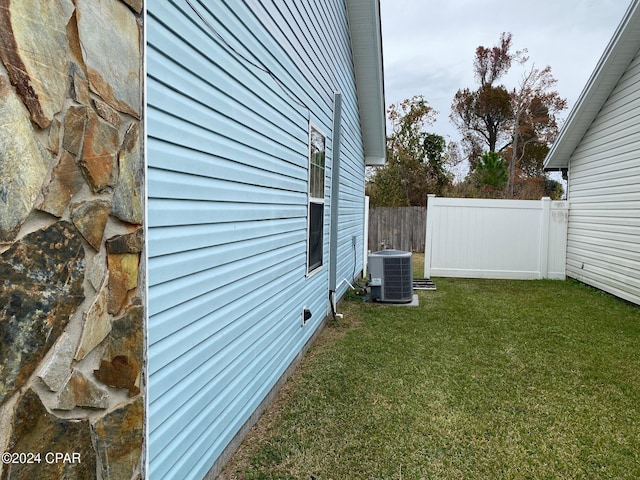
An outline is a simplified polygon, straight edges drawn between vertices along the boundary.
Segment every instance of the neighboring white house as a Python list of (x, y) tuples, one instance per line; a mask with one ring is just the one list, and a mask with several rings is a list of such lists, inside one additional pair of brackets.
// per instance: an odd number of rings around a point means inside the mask
[(640, 0), (634, 0), (631, 4), (565, 124), (545, 161), (545, 168), (549, 170), (563, 170), (568, 178), (567, 198), (570, 203), (567, 250), (567, 275), (629, 301), (640, 305), (640, 54)]

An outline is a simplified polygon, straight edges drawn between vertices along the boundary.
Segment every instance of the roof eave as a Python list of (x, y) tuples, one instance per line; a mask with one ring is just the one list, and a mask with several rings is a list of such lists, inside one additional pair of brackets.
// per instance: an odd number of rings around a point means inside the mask
[(354, 61), (355, 75), (366, 165), (371, 166), (383, 165), (386, 161), (386, 131), (382, 45), (382, 38), (379, 0), (346, 0), (352, 49)]

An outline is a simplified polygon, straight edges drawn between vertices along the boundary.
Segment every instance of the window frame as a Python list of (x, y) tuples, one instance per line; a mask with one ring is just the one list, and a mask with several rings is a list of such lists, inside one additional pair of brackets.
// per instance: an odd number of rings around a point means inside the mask
[[(316, 272), (321, 270), (324, 265), (324, 228), (326, 185), (326, 169), (327, 137), (325, 133), (312, 122), (309, 122), (308, 145), (307, 200), (306, 262), (306, 275), (309, 276)], [(320, 219), (314, 218), (317, 214), (320, 206)], [(323, 150), (317, 148), (320, 139)], [(318, 158), (322, 159), (321, 163), (317, 162)], [(322, 154), (319, 158), (316, 154)]]

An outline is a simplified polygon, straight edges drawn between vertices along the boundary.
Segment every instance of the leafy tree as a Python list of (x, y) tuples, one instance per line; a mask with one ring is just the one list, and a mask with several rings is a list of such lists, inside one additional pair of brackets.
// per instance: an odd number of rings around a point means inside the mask
[(451, 182), (451, 175), (446, 169), (446, 165), (448, 160), (446, 152), (447, 146), (445, 139), (441, 136), (433, 133), (426, 133), (424, 136), (423, 145), (425, 152), (425, 160), (428, 166), (427, 171), (431, 179), (431, 183), (435, 182), (435, 187), (432, 192), (427, 193), (441, 194), (442, 189)]
[(434, 124), (436, 113), (422, 96), (415, 96), (398, 104), (391, 105), (387, 111), (392, 130), (387, 139), (387, 164), (374, 172), (367, 184), (367, 193), (370, 197), (372, 206), (399, 206), (424, 205), (428, 193), (441, 194), (444, 187), (450, 183), (450, 176), (445, 167), (447, 159), (446, 150), (446, 143), (443, 137), (425, 130), (426, 126)]
[(564, 189), (562, 183), (555, 180), (549, 178), (545, 178), (543, 182), (544, 196), (548, 196), (553, 200), (560, 200), (564, 193)]
[(458, 90), (454, 98), (452, 119), (464, 136), (463, 143), (470, 147), (471, 153), (475, 153), (478, 145), (482, 145), (490, 151), (496, 151), (500, 141), (503, 149), (508, 138), (507, 125), (512, 120), (511, 97), (508, 91), (502, 86), (494, 87), (493, 85), (487, 84), (474, 91), (468, 89)]
[(566, 103), (553, 88), (557, 82), (551, 74), (550, 66), (540, 70), (534, 66), (524, 73), (517, 87), (510, 89), (498, 82), (509, 70), (514, 62), (525, 65), (529, 60), (525, 50), (511, 53), (512, 34), (503, 32), (497, 46), (490, 48), (479, 46), (476, 50), (474, 65), (475, 78), (479, 85), (475, 91), (468, 88), (458, 90), (452, 102), (452, 112), (450, 117), (461, 133), (472, 170), (476, 167), (476, 160), (482, 151), (498, 152), (506, 159), (509, 173), (507, 190), (510, 197), (518, 196), (517, 186), (526, 178), (547, 178), (541, 166), (548, 147), (558, 134), (557, 114), (566, 108)]
[(476, 80), (480, 85), (475, 91), (468, 88), (458, 90), (454, 97), (450, 118), (463, 135), (463, 144), (468, 148), (472, 167), (477, 154), (478, 145), (484, 145), (483, 150), (500, 151), (509, 143), (509, 123), (513, 117), (510, 92), (502, 85), (496, 85), (497, 81), (508, 72), (513, 60), (521, 53), (510, 54), (512, 37), (511, 33), (503, 33), (500, 38), (499, 45), (491, 48), (481, 46), (477, 47), (474, 63), (474, 72)]
[(505, 160), (496, 152), (490, 151), (483, 154), (477, 161), (475, 171), (475, 178), (480, 187), (484, 187), (491, 191), (497, 191), (501, 190), (507, 185), (508, 179), (508, 170)]
[[(476, 79), (482, 86), (491, 85), (502, 76), (508, 72), (514, 57), (509, 51), (511, 47), (512, 34), (502, 32), (499, 42), (499, 45), (489, 48), (482, 46), (477, 47), (474, 63), (474, 72)], [(516, 51), (516, 56), (520, 53)]]
[[(557, 92), (551, 90), (558, 81), (551, 75), (551, 68), (547, 67), (541, 70), (532, 66), (528, 72), (524, 74), (517, 88), (512, 91), (512, 99), (513, 123), (511, 127), (511, 144), (509, 148), (509, 193), (513, 197), (517, 170), (518, 168), (529, 176), (546, 177), (542, 168), (542, 163), (551, 143), (557, 135), (559, 128), (556, 115), (567, 107), (565, 99), (561, 98)], [(544, 154), (541, 158), (540, 153)]]

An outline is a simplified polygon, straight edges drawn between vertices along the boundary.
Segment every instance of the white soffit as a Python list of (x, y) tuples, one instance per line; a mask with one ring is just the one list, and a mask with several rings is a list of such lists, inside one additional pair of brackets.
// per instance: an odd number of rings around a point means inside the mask
[(386, 158), (386, 121), (385, 116), (382, 41), (379, 0), (346, 0), (352, 49), (354, 61), (357, 90), (363, 136), (366, 166), (384, 165)]

